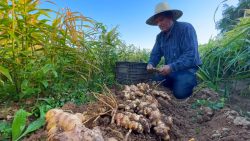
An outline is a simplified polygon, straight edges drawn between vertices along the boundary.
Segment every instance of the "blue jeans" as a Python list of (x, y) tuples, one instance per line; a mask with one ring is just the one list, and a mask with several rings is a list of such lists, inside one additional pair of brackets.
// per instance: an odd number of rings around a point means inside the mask
[(152, 80), (155, 81), (162, 81), (161, 85), (162, 85), (169, 88), (169, 89), (173, 91), (173, 95), (178, 99), (184, 99), (192, 95), (193, 88), (197, 85), (197, 83), (196, 74), (187, 70), (183, 70), (185, 71), (179, 71), (170, 73), (169, 75), (165, 76), (159, 74), (155, 74), (155, 75)]

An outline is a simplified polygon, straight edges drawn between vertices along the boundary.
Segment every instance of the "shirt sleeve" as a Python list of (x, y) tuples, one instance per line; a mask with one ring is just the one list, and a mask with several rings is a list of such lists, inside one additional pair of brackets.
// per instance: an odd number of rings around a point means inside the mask
[(195, 52), (198, 48), (198, 45), (197, 38), (195, 30), (191, 24), (188, 24), (184, 29), (183, 34), (181, 35), (183, 35), (180, 41), (182, 42), (180, 47), (181, 49), (182, 54), (180, 56), (176, 61), (170, 64), (169, 65), (172, 71), (173, 72), (190, 68), (194, 66), (195, 66)]
[(163, 56), (163, 52), (162, 54), (160, 46), (160, 41), (159, 34), (156, 39), (156, 41), (150, 55), (150, 58), (148, 64), (152, 64), (155, 68), (157, 66), (160, 61), (162, 56)]

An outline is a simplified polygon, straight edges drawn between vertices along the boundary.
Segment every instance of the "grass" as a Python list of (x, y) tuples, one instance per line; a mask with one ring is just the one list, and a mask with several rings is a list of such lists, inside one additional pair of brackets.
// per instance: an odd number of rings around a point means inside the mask
[(250, 52), (249, 48), (250, 44), (250, 18), (244, 18), (234, 29), (226, 33), (219, 38), (211, 41), (207, 44), (200, 47), (201, 56), (203, 64), (198, 73), (198, 77), (204, 82), (206, 82), (209, 86), (214, 88), (218, 91), (220, 83), (224, 83), (233, 80), (239, 80), (246, 79), (250, 77), (250, 64), (249, 60), (250, 60), (249, 54)]

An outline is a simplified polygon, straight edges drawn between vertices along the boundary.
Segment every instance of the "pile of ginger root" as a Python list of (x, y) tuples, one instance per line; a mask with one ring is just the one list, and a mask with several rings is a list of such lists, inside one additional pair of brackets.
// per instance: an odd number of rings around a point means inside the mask
[(124, 86), (124, 90), (122, 91), (123, 99), (123, 103), (118, 105), (119, 111), (119, 113), (116, 113), (115, 120), (116, 124), (127, 129), (139, 132), (140, 133), (145, 132), (149, 133), (152, 127), (154, 131), (159, 137), (160, 135), (161, 139), (166, 141), (170, 140), (169, 131), (173, 124), (173, 120), (171, 116), (167, 116), (161, 113), (159, 109), (159, 104), (156, 98), (154, 97), (161, 97), (167, 100), (171, 100), (170, 96), (165, 92), (163, 91), (159, 91), (151, 89), (149, 85), (145, 83), (140, 83), (136, 85), (129, 85), (131, 86), (126, 85)]
[[(47, 125), (46, 129), (48, 134), (48, 141), (55, 141), (53, 140), (64, 141), (72, 140), (77, 141), (104, 141), (101, 130), (97, 127), (90, 129), (85, 126), (85, 122), (93, 121), (89, 118), (97, 120), (100, 116), (106, 114), (113, 118), (109, 124), (114, 124), (119, 127), (124, 128), (129, 130), (123, 140), (126, 141), (132, 131), (139, 133), (148, 133), (153, 130), (155, 134), (163, 140), (167, 141), (170, 140), (169, 132), (173, 124), (173, 120), (171, 116), (167, 116), (161, 113), (159, 109), (159, 103), (155, 97), (161, 97), (166, 100), (171, 100), (170, 96), (164, 91), (159, 91), (155, 90), (146, 83), (140, 83), (136, 85), (125, 85), (123, 89), (119, 99), (116, 98), (116, 95), (109, 96), (105, 95), (100, 95), (96, 97), (98, 101), (91, 107), (89, 107), (89, 110), (79, 113), (74, 114), (66, 112), (60, 109), (53, 109), (49, 110), (46, 114), (46, 119)], [(96, 111), (102, 111), (97, 113), (93, 113), (93, 109), (102, 109)], [(98, 104), (101, 107), (97, 107)]]

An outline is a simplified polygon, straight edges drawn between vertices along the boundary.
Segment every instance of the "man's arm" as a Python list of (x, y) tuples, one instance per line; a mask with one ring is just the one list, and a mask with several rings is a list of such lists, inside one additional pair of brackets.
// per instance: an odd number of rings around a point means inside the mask
[(148, 64), (154, 65), (152, 66), (155, 67), (156, 67), (160, 61), (162, 56), (163, 56), (163, 54), (160, 47), (160, 43), (159, 34), (156, 39), (156, 41), (150, 55), (150, 58)]
[(177, 60), (177, 61), (174, 62), (168, 65), (170, 66), (172, 72), (182, 70), (187, 69), (191, 67), (195, 66), (195, 54), (197, 49), (198, 51), (198, 45), (197, 38), (195, 30), (191, 24), (188, 24), (186, 28), (184, 30), (182, 35), (184, 36), (182, 37), (180, 41), (182, 42), (181, 47), (182, 54), (181, 55)]

